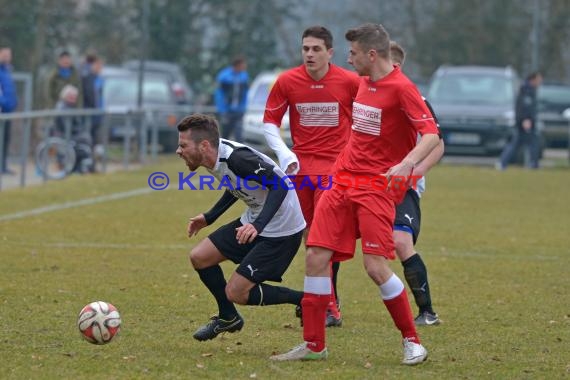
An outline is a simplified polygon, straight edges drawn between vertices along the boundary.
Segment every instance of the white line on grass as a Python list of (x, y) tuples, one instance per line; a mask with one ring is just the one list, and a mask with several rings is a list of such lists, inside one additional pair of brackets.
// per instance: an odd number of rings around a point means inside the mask
[(109, 249), (113, 249), (126, 250), (130, 249), (137, 250), (151, 250), (158, 249), (177, 250), (190, 248), (191, 244), (142, 244), (120, 243), (107, 243), (85, 242), (62, 242), (44, 243), (22, 242), (14, 243), (16, 242), (10, 242), (12, 245), (48, 248), (55, 248), (59, 249), (64, 248), (86, 248)]
[(76, 201), (67, 202), (38, 208), (14, 213), (0, 216), (0, 222), (8, 221), (38, 215), (55, 211), (96, 204), (145, 194), (155, 191), (149, 187), (145, 187), (129, 191), (100, 196), (98, 197), (83, 199)]

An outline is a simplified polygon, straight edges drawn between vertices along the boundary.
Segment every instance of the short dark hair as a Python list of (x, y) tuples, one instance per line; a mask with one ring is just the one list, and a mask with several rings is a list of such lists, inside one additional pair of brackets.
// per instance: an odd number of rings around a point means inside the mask
[(236, 67), (244, 63), (246, 63), (246, 60), (244, 56), (239, 55), (239, 56), (234, 57), (232, 61), (232, 66), (235, 67)]
[(219, 132), (219, 126), (217, 120), (212, 116), (204, 114), (193, 114), (182, 119), (177, 126), (178, 131), (181, 132), (192, 130), (192, 140), (196, 143), (206, 140), (215, 148), (218, 147), (220, 135)]
[(364, 50), (375, 50), (381, 56), (385, 58), (390, 58), (390, 38), (388, 33), (381, 24), (366, 23), (355, 28), (350, 29), (346, 32), (345, 37), (349, 42), (357, 42)]
[(393, 62), (399, 63), (402, 67), (405, 61), (406, 55), (405, 51), (401, 45), (394, 41), (390, 41), (390, 51), (391, 57)]
[(70, 57), (71, 55), (69, 51), (65, 50), (64, 50), (59, 54), (59, 58), (61, 58), (65, 56)]
[(91, 64), (95, 63), (98, 59), (97, 55), (94, 53), (88, 53), (85, 57), (85, 62), (89, 64)]
[(304, 31), (302, 35), (302, 39), (308, 37), (312, 37), (323, 40), (326, 48), (330, 50), (333, 46), (333, 37), (331, 32), (326, 28), (322, 26), (313, 26), (308, 28)]

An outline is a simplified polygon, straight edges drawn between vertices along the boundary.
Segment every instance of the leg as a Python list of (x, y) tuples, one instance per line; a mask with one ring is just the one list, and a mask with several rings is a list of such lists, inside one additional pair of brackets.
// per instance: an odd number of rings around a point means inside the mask
[(531, 131), (528, 134), (528, 145), (530, 152), (530, 169), (537, 169), (539, 166), (540, 144), (538, 133), (539, 132)]
[(11, 170), (8, 167), (8, 161), (7, 159), (9, 155), (9, 150), (11, 135), (11, 123), (9, 120), (5, 120), (7, 121), (4, 121), (4, 130), (3, 149), (2, 164), (1, 168), (3, 173), (12, 174)]
[(407, 283), (414, 297), (415, 302), (419, 309), (419, 314), (415, 321), (417, 325), (434, 325), (439, 324), (439, 320), (437, 314), (433, 311), (427, 273), (427, 269), (420, 255), (414, 251), (413, 240), (411, 233), (395, 230), (394, 233), (394, 239), (397, 255), (401, 261), (404, 269), (404, 275)]
[(233, 115), (234, 134), (236, 142), (242, 142), (243, 140), (242, 134), (243, 130), (243, 113), (237, 113)]
[(421, 363), (427, 359), (427, 351), (421, 344), (414, 324), (411, 310), (405, 289), (403, 283), (391, 270), (385, 257), (376, 255), (364, 254), (364, 264), (367, 272), (371, 279), (379, 286), (382, 299), (392, 318), (396, 326), (400, 331), (403, 338), (404, 354), (403, 364), (412, 365)]
[(511, 140), (506, 146), (502, 153), (500, 157), (499, 166), (500, 164), (500, 169), (506, 168), (512, 159), (512, 158), (518, 149), (521, 140), (520, 131), (516, 131)]
[(315, 218), (313, 222), (307, 243), (309, 247), (306, 256), (306, 272), (304, 290), (304, 296), (302, 301), (303, 313), (303, 333), (304, 343), (281, 355), (274, 355), (270, 359), (279, 361), (292, 360), (314, 360), (325, 359), (328, 353), (325, 343), (325, 320), (326, 310), (331, 294), (330, 264), (334, 248), (335, 256), (339, 252), (349, 258), (354, 254), (356, 230), (354, 224), (349, 223), (354, 220), (352, 206), (345, 196), (345, 190), (334, 188), (324, 194), (319, 202), (315, 211)]
[(403, 339), (404, 353), (403, 364), (411, 365), (423, 362), (427, 357), (427, 352), (421, 344), (415, 327), (411, 309), (403, 283), (392, 271), (387, 263), (394, 258), (393, 224), (396, 216), (394, 205), (388, 194), (379, 192), (371, 193), (355, 191), (354, 200), (358, 203), (357, 212), (364, 259), (364, 266), (368, 275), (379, 288), (381, 297)]
[(244, 258), (230, 279), (226, 288), (226, 295), (232, 302), (244, 305), (263, 306), (282, 304), (291, 304), (299, 306), (304, 293), (284, 287), (266, 284), (265, 281), (275, 281), (279, 282), (295, 256), (301, 243), (302, 231), (290, 236), (275, 238), (258, 237), (254, 246)]
[(244, 322), (232, 302), (227, 297), (225, 293), (226, 283), (221, 267), (218, 264), (226, 259), (213, 244), (208, 237), (201, 242), (191, 251), (190, 258), (193, 266), (199, 274), (201, 280), (215, 298), (218, 305), (219, 312), (217, 316), (212, 317), (210, 322), (202, 326), (194, 333), (193, 337), (199, 341), (203, 341), (212, 339), (222, 332), (235, 332), (242, 329)]
[(337, 281), (338, 273), (340, 266), (340, 262), (331, 262), (331, 274), (332, 284), (331, 299), (327, 308), (326, 321), (325, 323), (326, 327), (342, 327), (342, 317), (340, 311), (340, 305), (338, 297), (337, 288)]

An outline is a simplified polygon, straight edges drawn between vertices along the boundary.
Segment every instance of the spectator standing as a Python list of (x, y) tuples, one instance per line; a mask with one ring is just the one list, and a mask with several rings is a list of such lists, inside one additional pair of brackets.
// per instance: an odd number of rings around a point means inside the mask
[[(93, 54), (88, 54), (86, 57), (86, 61), (82, 71), (83, 106), (85, 109), (102, 109), (103, 105), (102, 102), (103, 80), (101, 73), (103, 67), (103, 63), (102, 59)], [(101, 116), (91, 116), (91, 137), (94, 144), (98, 142), (98, 133), (101, 123)]]
[[(11, 67), (12, 53), (11, 48), (6, 46), (0, 46), (0, 113), (10, 113), (16, 110), (18, 102), (16, 88), (12, 74), (12, 65)], [(11, 123), (9, 120), (4, 122), (3, 135), (3, 147), (0, 165), (1, 174), (8, 174), (12, 175), (15, 173), (9, 169), (7, 165), (7, 159), (9, 151), (9, 147), (11, 134)]]
[(530, 154), (530, 169), (538, 169), (539, 151), (539, 141), (538, 132), (536, 127), (537, 111), (537, 88), (542, 84), (542, 76), (540, 72), (534, 72), (528, 75), (517, 96), (515, 111), (516, 115), (516, 129), (515, 134), (512, 139), (502, 152), (500, 159), (496, 166), (498, 170), (505, 170), (512, 158), (521, 146), (526, 146)]
[(222, 127), (222, 137), (226, 139), (233, 135), (235, 141), (242, 142), (242, 131), (243, 117), (245, 112), (249, 85), (249, 77), (247, 71), (247, 62), (245, 58), (241, 57), (237, 57), (233, 60), (232, 65), (221, 70), (217, 76), (217, 87), (215, 95), (215, 102), (221, 123)]
[(54, 108), (59, 100), (62, 89), (69, 84), (75, 86), (79, 91), (77, 102), (78, 105), (83, 105), (82, 89), (80, 75), (77, 69), (73, 66), (70, 52), (64, 51), (59, 55), (58, 60), (57, 67), (53, 69), (48, 78), (48, 84), (46, 100), (46, 106), (49, 108)]

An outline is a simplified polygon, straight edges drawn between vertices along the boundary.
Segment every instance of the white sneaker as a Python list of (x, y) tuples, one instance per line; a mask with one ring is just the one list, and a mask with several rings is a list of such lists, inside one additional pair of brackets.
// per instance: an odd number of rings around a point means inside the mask
[(269, 358), (270, 360), (281, 361), (306, 360), (326, 360), (328, 356), (328, 352), (326, 347), (320, 352), (315, 352), (311, 350), (307, 347), (307, 342), (304, 342), (286, 353), (277, 355), (274, 355)]
[(426, 349), (420, 344), (411, 341), (406, 338), (403, 341), (403, 345), (404, 357), (401, 364), (410, 365), (415, 365), (421, 363), (427, 359), (428, 353)]

